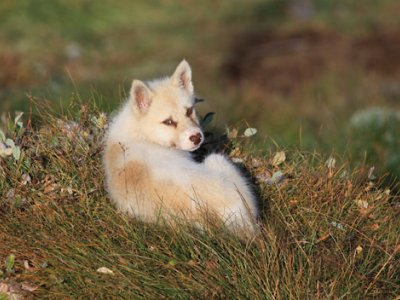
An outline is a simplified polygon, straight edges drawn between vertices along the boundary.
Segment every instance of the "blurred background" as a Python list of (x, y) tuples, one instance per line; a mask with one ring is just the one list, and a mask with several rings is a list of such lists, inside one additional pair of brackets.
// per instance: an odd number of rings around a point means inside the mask
[(175, 1), (169, 0), (116, 1), (64, 0), (1, 0), (0, 5), (0, 112), (28, 111), (30, 94), (39, 101), (52, 101), (55, 109), (60, 111), (76, 100), (95, 104), (108, 113), (115, 109), (126, 95), (133, 78), (150, 79), (156, 76), (171, 74), (178, 63), (185, 57), (193, 68), (195, 91), (207, 101), (199, 106), (200, 112), (216, 111), (214, 123), (221, 127), (246, 123), (259, 130), (254, 142), (261, 149), (270, 146), (274, 140), (280, 147), (295, 147), (308, 151), (320, 151), (328, 155), (333, 152), (348, 157), (355, 162), (366, 162), (375, 166), (378, 172), (400, 176), (400, 0), (264, 0)]

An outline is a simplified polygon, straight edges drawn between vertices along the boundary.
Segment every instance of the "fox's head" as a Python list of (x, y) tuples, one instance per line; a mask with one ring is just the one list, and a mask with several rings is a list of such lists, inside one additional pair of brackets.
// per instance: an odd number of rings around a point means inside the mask
[(204, 139), (203, 133), (200, 127), (198, 118), (195, 111), (195, 99), (192, 81), (191, 68), (184, 59), (178, 66), (172, 76), (167, 78), (148, 82), (147, 84), (139, 80), (134, 80), (130, 92), (130, 104), (134, 114), (141, 128), (137, 128), (142, 138), (163, 146), (189, 151), (193, 151), (200, 147)]

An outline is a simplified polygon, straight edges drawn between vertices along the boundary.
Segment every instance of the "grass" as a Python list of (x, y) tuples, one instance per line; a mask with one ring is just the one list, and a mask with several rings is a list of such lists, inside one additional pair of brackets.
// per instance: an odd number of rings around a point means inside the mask
[[(397, 120), (379, 127), (372, 118), (367, 128), (354, 128), (350, 120), (361, 111), (384, 111), (395, 119), (399, 110), (399, 5), (397, 0), (367, 1), (311, 1), (308, 8), (300, 7), (303, 2), (275, 0), (261, 1), (230, 0), (189, 2), (163, 1), (53, 1), (5, 0), (0, 3), (0, 94), (1, 128), (21, 152), (0, 159), (0, 300), (7, 299), (6, 293), (34, 298), (128, 298), (154, 298), (349, 299), (397, 299), (400, 292), (400, 234), (398, 168), (399, 138)], [(233, 158), (246, 166), (260, 187), (262, 212), (260, 236), (251, 241), (241, 242), (222, 227), (210, 227), (203, 235), (185, 223), (177, 230), (161, 224), (145, 224), (117, 213), (105, 195), (101, 162), (101, 141), (104, 131), (102, 111), (112, 111), (124, 97), (133, 78), (147, 79), (170, 73), (182, 58), (188, 59), (193, 69), (196, 92), (207, 100), (200, 108), (204, 111), (214, 110), (219, 127), (234, 123), (239, 132), (224, 149)], [(249, 139), (242, 136), (244, 127), (257, 127), (259, 133)], [(287, 158), (277, 166), (273, 159), (282, 150)], [(14, 121), (14, 110), (25, 111), (20, 123)], [(100, 266), (113, 270), (113, 275), (96, 272)], [(285, 175), (282, 181), (276, 180), (278, 171)], [(99, 108), (89, 108), (87, 103), (96, 104)], [(392, 177), (380, 177), (389, 171)]]
[[(101, 163), (101, 142), (105, 127), (98, 110), (83, 106), (68, 116), (55, 117), (52, 113), (42, 113), (33, 126), (29, 125), (29, 115), (19, 125), (9, 120), (6, 135), (22, 148), (21, 157), (17, 160), (10, 155), (0, 160), (0, 262), (14, 253), (16, 261), (8, 271), (2, 266), (1, 282), (14, 289), (12, 293), (36, 298), (89, 298), (93, 299), (112, 298), (172, 298), (177, 299), (200, 298), (240, 298), (263, 299), (314, 298), (318, 299), (335, 298), (363, 299), (370, 298), (394, 298), (400, 293), (399, 278), (400, 238), (399, 197), (392, 194), (388, 188), (382, 188), (378, 180), (373, 180), (367, 169), (352, 169), (337, 157), (326, 162), (328, 158), (315, 153), (305, 153), (298, 150), (285, 150), (286, 160), (278, 162), (273, 159), (275, 153), (262, 153), (251, 146), (251, 140), (240, 135), (230, 141), (230, 147), (226, 148), (236, 160), (240, 159), (258, 181), (262, 211), (260, 236), (252, 240), (241, 241), (222, 227), (210, 227), (203, 234), (186, 224), (173, 228), (159, 224), (145, 224), (116, 212), (107, 199), (103, 186)], [(283, 181), (271, 182), (271, 175), (279, 170), (285, 174)], [(103, 274), (95, 271), (102, 266), (112, 270), (113, 274)]]
[[(204, 111), (217, 111), (218, 123), (224, 126), (245, 119), (262, 134), (255, 137), (257, 144), (264, 148), (264, 137), (272, 138), (282, 146), (298, 146), (307, 151), (317, 150), (324, 153), (335, 151), (350, 156), (355, 163), (363, 160), (363, 152), (353, 156), (352, 134), (349, 120), (354, 113), (367, 107), (384, 107), (399, 111), (398, 64), (399, 40), (397, 15), (400, 7), (395, 0), (373, 1), (312, 1), (305, 18), (291, 14), (293, 4), (303, 1), (236, 1), (234, 6), (230, 0), (219, 1), (217, 6), (211, 0), (187, 3), (172, 1), (103, 1), (99, 3), (79, 0), (69, 1), (57, 0), (50, 3), (39, 1), (33, 5), (29, 0), (7, 1), (0, 4), (0, 87), (0, 111), (29, 110), (28, 95), (51, 101), (54, 107), (67, 109), (71, 98), (81, 98), (90, 103), (95, 102), (104, 111), (114, 110), (126, 93), (133, 78), (147, 79), (170, 73), (183, 57), (192, 64), (196, 92), (206, 99)], [(244, 71), (235, 80), (227, 70), (226, 65), (241, 66)], [(377, 166), (386, 164), (379, 159), (371, 162)]]

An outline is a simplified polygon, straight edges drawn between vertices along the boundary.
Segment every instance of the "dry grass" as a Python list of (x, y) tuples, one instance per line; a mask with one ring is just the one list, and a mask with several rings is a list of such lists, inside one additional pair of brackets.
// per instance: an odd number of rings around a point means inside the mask
[[(287, 299), (397, 299), (400, 292), (400, 200), (393, 190), (374, 178), (367, 167), (353, 168), (356, 159), (347, 162), (303, 150), (317, 149), (352, 153), (357, 136), (349, 134), (349, 119), (354, 112), (372, 106), (385, 107), (394, 111), (399, 109), (398, 13), (400, 6), (395, 0), (370, 1), (313, 1), (314, 15), (308, 20), (299, 20), (291, 15), (289, 5), (304, 1), (237, 1), (233, 6), (231, 1), (174, 2), (116, 1), (53, 1), (41, 6), (27, 0), (13, 1), (7, 0), (0, 3), (0, 65), (0, 110), (25, 109), (22, 127), (12, 121), (0, 126), (23, 152), (16, 161), (11, 155), (0, 159), (0, 299), (18, 295), (34, 298), (72, 299), (79, 298), (99, 299), (104, 298), (148, 299), (161, 298), (205, 299), (212, 298)], [(185, 223), (177, 230), (165, 226), (145, 224), (117, 213), (106, 197), (101, 166), (101, 141), (104, 130), (99, 110), (76, 106), (69, 115), (57, 117), (44, 106), (30, 118), (26, 93), (51, 99), (67, 108), (71, 94), (111, 110), (125, 94), (124, 90), (133, 78), (148, 78), (169, 72), (183, 56), (193, 65), (196, 90), (205, 96), (216, 110), (225, 114), (217, 114), (220, 123), (230, 123), (244, 117), (263, 134), (253, 138), (233, 137), (225, 150), (237, 161), (242, 161), (260, 185), (262, 213), (262, 232), (256, 240), (241, 242), (223, 228), (211, 227), (203, 235)], [(264, 141), (259, 137), (268, 134), (280, 145), (300, 145), (302, 150), (285, 150), (286, 159), (279, 164), (273, 159), (279, 150), (272, 140)], [(359, 135), (366, 139), (377, 154), (387, 158), (388, 148), (372, 139), (369, 133)], [(370, 159), (378, 172), (384, 170), (385, 158)], [(97, 273), (99, 267), (108, 267), (114, 275)], [(361, 153), (353, 157), (364, 157), (367, 143), (361, 142)], [(229, 76), (229, 66), (239, 71), (236, 78)], [(259, 150), (253, 150), (251, 142), (257, 143)], [(399, 153), (397, 143), (392, 152)]]
[[(104, 190), (101, 163), (101, 141), (104, 131), (103, 120), (99, 112), (83, 106), (73, 116), (56, 118), (50, 113), (30, 124), (26, 117), (23, 127), (10, 122), (6, 133), (23, 151), (18, 161), (9, 156), (0, 160), (0, 262), (14, 253), (16, 261), (8, 271), (1, 264), (0, 287), (0, 300), (6, 292), (31, 297), (61, 299), (89, 298), (94, 299), (109, 298), (144, 299), (165, 298), (184, 299), (227, 298), (266, 299), (335, 298), (339, 299), (394, 298), (400, 294), (399, 282), (400, 236), (399, 199), (370, 176), (367, 169), (352, 170), (347, 166), (312, 153), (303, 153), (297, 150), (285, 151), (287, 159), (276, 162), (273, 153), (263, 155), (251, 150), (248, 138), (236, 137), (230, 141), (231, 156), (241, 161), (257, 179), (260, 187), (262, 214), (262, 233), (254, 240), (243, 242), (231, 235), (223, 228), (211, 227), (203, 234), (186, 224), (174, 229), (158, 224), (145, 224), (117, 213), (108, 201)], [(101, 267), (108, 267), (114, 274), (103, 274), (95, 271)], [(271, 180), (278, 170), (285, 174), (281, 180)]]

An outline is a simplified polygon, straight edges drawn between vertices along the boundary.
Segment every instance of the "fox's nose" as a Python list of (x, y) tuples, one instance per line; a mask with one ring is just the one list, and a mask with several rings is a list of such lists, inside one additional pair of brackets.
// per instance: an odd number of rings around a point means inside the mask
[(196, 134), (189, 137), (190, 141), (194, 143), (194, 145), (198, 145), (201, 142), (202, 138), (201, 134), (199, 133)]

